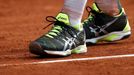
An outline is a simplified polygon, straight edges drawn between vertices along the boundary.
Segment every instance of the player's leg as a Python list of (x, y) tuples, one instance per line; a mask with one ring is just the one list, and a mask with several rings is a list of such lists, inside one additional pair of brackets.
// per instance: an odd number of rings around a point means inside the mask
[[(130, 29), (131, 31), (127, 17), (124, 10), (121, 5), (119, 1), (120, 0), (95, 0), (94, 4), (93, 5), (92, 10), (89, 12), (92, 13), (87, 20), (85, 20), (84, 24), (83, 22), (84, 28), (86, 31), (87, 38), (86, 42), (91, 43), (96, 43), (102, 41), (109, 41), (111, 42), (119, 40), (124, 39), (130, 36), (131, 32)], [(87, 9), (89, 10), (89, 6)]]
[(70, 23), (70, 25), (77, 28), (78, 29), (84, 28), (81, 26), (81, 21), (83, 14), (84, 8), (85, 10), (85, 5), (87, 1), (88, 0), (65, 0), (64, 5), (62, 11), (62, 12), (67, 14), (69, 17), (71, 25)]
[[(86, 4), (87, 0), (65, 0), (63, 9), (61, 11), (56, 17), (52, 17), (52, 16), (47, 17), (47, 21), (52, 22), (53, 26), (51, 30), (46, 34), (45, 34), (36, 40), (32, 42), (31, 43), (29, 47), (30, 48), (30, 52), (37, 55), (46, 55), (44, 54), (54, 55), (65, 56), (69, 55), (73, 53), (82, 53), (87, 52), (85, 40), (85, 33), (83, 27), (81, 23), (81, 19), (83, 14), (84, 8)], [(54, 21), (52, 20), (50, 19), (54, 19)]]

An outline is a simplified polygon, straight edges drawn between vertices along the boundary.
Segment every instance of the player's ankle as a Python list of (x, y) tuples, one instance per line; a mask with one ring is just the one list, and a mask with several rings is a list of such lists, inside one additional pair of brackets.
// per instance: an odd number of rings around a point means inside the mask
[(120, 14), (120, 10), (119, 12), (118, 8), (114, 8), (116, 9), (109, 9), (103, 10), (104, 13), (109, 15), (112, 16), (116, 16)]
[(99, 8), (102, 12), (107, 14), (111, 16), (114, 16), (119, 15), (122, 8), (120, 2), (117, 0), (95, 0), (95, 2)]

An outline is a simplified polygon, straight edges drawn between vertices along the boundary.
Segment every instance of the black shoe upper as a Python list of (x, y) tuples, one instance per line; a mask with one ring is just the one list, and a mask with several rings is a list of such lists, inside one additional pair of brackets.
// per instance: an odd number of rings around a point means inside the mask
[[(84, 30), (82, 31), (77, 30), (70, 26), (65, 24), (64, 22), (58, 21), (58, 19), (49, 16), (49, 18), (55, 19), (57, 21), (50, 21), (48, 22), (53, 22), (49, 25), (54, 25), (51, 30), (47, 33), (50, 36), (46, 36), (46, 34), (42, 35), (42, 36), (31, 43), (31, 44), (35, 43), (39, 45), (41, 49), (39, 50), (43, 50), (58, 51), (65, 51), (69, 49), (72, 49), (80, 45), (83, 45), (85, 42), (85, 34)], [(56, 31), (53, 31), (55, 27), (60, 27), (60, 29), (56, 29)], [(55, 33), (56, 35), (49, 34), (50, 33)], [(30, 48), (32, 49), (32, 44)], [(57, 31), (59, 32), (56, 32)]]
[(98, 12), (89, 7), (86, 8), (89, 9), (89, 8), (92, 10), (90, 11), (87, 10), (90, 14), (89, 18), (85, 21), (83, 23), (84, 29), (86, 33), (86, 38), (89, 39), (95, 38), (101, 36), (102, 36), (111, 32), (118, 31), (122, 31), (125, 27), (127, 23), (127, 17), (124, 12), (121, 12), (119, 16), (117, 17), (110, 16), (104, 13), (102, 13)]

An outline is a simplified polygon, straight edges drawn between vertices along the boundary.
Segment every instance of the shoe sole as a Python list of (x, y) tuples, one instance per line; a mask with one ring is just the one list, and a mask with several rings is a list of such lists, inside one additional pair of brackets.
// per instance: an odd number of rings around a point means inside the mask
[(104, 41), (105, 42), (112, 42), (125, 39), (129, 37), (131, 34), (131, 32), (129, 31), (127, 32), (121, 31), (119, 32), (113, 32), (106, 35), (95, 38), (91, 39), (86, 39), (86, 43), (89, 44), (89, 43), (92, 44), (96, 44), (96, 43)]
[(87, 49), (86, 44), (82, 45), (79, 46), (71, 50), (61, 51), (53, 51), (47, 50), (43, 50), (39, 44), (37, 43), (31, 43), (29, 47), (29, 51), (33, 54), (41, 56), (49, 55), (60, 56), (68, 56), (72, 54), (76, 54), (85, 53), (87, 52)]
[(44, 52), (50, 55), (63, 56), (67, 56), (72, 54), (76, 54), (85, 53), (87, 52), (87, 48), (85, 43), (84, 45), (81, 45), (71, 50), (69, 49), (65, 51), (56, 51), (44, 50)]

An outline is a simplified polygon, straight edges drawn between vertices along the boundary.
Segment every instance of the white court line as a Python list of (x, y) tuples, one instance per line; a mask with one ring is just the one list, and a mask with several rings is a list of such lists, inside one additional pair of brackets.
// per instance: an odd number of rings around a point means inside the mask
[(45, 61), (33, 62), (28, 63), (14, 64), (0, 64), (0, 67), (9, 66), (17, 66), (26, 65), (30, 65), (43, 64), (57, 63), (66, 62), (79, 61), (88, 61), (99, 60), (110, 59), (121, 58), (134, 57), (134, 54), (128, 54), (124, 55), (120, 55), (108, 56), (95, 57), (83, 58), (78, 58), (70, 59), (56, 60)]

